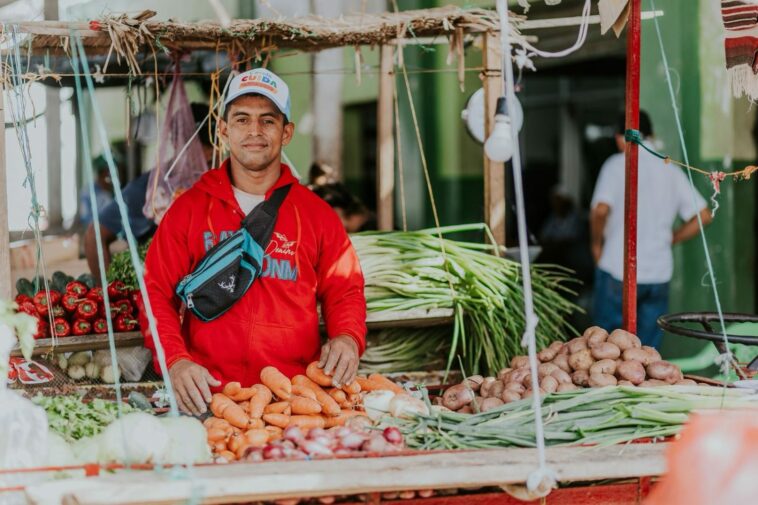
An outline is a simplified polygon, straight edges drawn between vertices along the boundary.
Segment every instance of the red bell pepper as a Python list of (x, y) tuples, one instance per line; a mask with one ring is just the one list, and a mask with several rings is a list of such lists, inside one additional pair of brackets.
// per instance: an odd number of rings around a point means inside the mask
[(111, 309), (112, 313), (120, 315), (125, 314), (125, 315), (134, 316), (134, 308), (130, 300), (126, 299), (123, 299), (111, 304)]
[(94, 301), (99, 304), (103, 302), (103, 292), (101, 287), (95, 287), (86, 294), (86, 298), (90, 300)]
[(76, 318), (81, 319), (90, 320), (95, 318), (98, 314), (98, 308), (97, 304), (93, 301), (87, 299), (82, 301), (77, 305), (76, 312)]
[(114, 330), (118, 332), (126, 332), (135, 330), (137, 326), (138, 321), (131, 316), (125, 315), (122, 314), (116, 317), (114, 324)]
[(39, 317), (39, 314), (33, 301), (25, 301), (20, 303), (17, 302), (18, 306), (18, 312), (22, 312), (31, 315), (35, 317)]
[(67, 312), (71, 313), (75, 311), (80, 300), (79, 296), (75, 293), (71, 292), (67, 292), (62, 298), (62, 303), (61, 301), (63, 307)]
[(69, 323), (63, 318), (54, 318), (54, 331), (57, 337), (65, 337), (71, 335), (71, 329)]
[(92, 324), (86, 320), (78, 319), (73, 322), (73, 330), (72, 328), (73, 335), (86, 335), (92, 333)]
[(48, 338), (48, 321), (40, 318), (37, 318), (37, 329), (34, 335), (34, 339), (39, 339)]
[(98, 334), (107, 333), (108, 329), (107, 328), (107, 323), (106, 319), (102, 318), (97, 318), (92, 324), (92, 329), (93, 333)]
[(33, 298), (27, 295), (22, 294), (18, 294), (15, 298), (15, 302), (20, 306), (23, 302), (32, 302), (33, 304)]
[(46, 292), (43, 290), (35, 294), (33, 300), (40, 315), (45, 316), (49, 313), (49, 308), (57, 304), (61, 301), (61, 295), (59, 292), (52, 290), (49, 291), (49, 299)]
[(86, 295), (89, 290), (87, 286), (83, 283), (79, 281), (72, 281), (66, 284), (66, 292), (77, 295), (78, 297), (82, 297)]
[(52, 308), (52, 314), (54, 318), (65, 318), (67, 314), (66, 315), (66, 310), (60, 305), (54, 305)]
[(119, 300), (128, 296), (129, 291), (123, 281), (116, 280), (107, 285), (107, 290), (110, 301)]

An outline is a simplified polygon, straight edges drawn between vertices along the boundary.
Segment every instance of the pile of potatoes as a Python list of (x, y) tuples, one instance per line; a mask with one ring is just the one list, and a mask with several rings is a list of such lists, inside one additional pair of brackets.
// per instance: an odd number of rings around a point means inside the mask
[[(599, 327), (590, 327), (582, 336), (565, 343), (558, 340), (537, 354), (540, 394), (569, 391), (581, 388), (619, 385), (649, 387), (669, 385), (697, 385), (693, 380), (684, 379), (680, 369), (672, 363), (662, 360), (660, 354), (652, 347), (642, 346), (639, 338), (634, 334), (618, 329), (610, 333)], [(515, 356), (510, 363), (510, 367), (503, 369), (494, 377), (471, 376), (462, 383), (447, 389), (440, 400), (443, 407), (463, 413), (485, 412), (507, 403), (529, 397), (532, 393), (531, 371), (528, 356)]]

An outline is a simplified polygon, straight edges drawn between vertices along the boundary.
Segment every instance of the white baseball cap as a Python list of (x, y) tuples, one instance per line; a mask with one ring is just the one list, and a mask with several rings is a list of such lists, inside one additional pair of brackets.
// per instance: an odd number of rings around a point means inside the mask
[(287, 84), (278, 76), (269, 70), (261, 68), (258, 68), (241, 73), (234, 78), (230, 84), (224, 103), (225, 108), (234, 100), (241, 96), (249, 94), (256, 94), (264, 96), (272, 101), (285, 116), (288, 121), (290, 120), (290, 96)]

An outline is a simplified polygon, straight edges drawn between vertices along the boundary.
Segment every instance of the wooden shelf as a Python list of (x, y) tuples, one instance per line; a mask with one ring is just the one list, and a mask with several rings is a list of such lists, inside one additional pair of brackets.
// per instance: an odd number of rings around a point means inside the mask
[[(94, 334), (89, 335), (61, 337), (57, 339), (56, 352), (73, 352), (105, 349), (109, 349), (108, 334)], [(141, 332), (128, 332), (114, 333), (115, 346), (118, 348), (140, 346), (144, 344), (144, 338)], [(40, 339), (35, 341), (35, 346), (33, 350), (33, 356), (37, 356), (46, 354), (53, 350), (52, 339)], [(13, 356), (22, 356), (20, 348), (16, 345), (10, 354)]]
[[(132, 471), (94, 477), (53, 481), (35, 486), (27, 486), (26, 495), (30, 503), (76, 503), (80, 505), (121, 504), (177, 504), (199, 499), (204, 503), (234, 503), (424, 489), (444, 489), (522, 484), (537, 467), (537, 449), (492, 449), (472, 451), (425, 452), (412, 455), (371, 458), (251, 463), (198, 466), (187, 471), (187, 478), (176, 478), (173, 472)], [(547, 465), (557, 473), (558, 482), (594, 481), (659, 476), (665, 472), (665, 453), (668, 443), (575, 448), (561, 447), (547, 449)]]

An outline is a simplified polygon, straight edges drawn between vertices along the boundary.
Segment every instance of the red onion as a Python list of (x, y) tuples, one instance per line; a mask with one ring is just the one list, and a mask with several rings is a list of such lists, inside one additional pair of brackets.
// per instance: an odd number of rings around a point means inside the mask
[(262, 450), (263, 459), (269, 460), (270, 459), (282, 459), (285, 457), (285, 453), (282, 447), (271, 444), (269, 444)]
[(331, 429), (334, 430), (335, 437), (336, 436), (340, 438), (343, 438), (354, 433), (354, 431), (349, 428), (345, 426), (339, 426)]
[(310, 456), (333, 456), (333, 451), (326, 446), (310, 439), (309, 441), (302, 442), (301, 446), (302, 450), (306, 452)]
[(364, 442), (366, 438), (362, 435), (357, 433), (352, 432), (340, 440), (340, 446), (347, 449), (358, 450)]
[(383, 436), (385, 440), (395, 445), (399, 445), (403, 444), (404, 439), (402, 434), (397, 427), (387, 427), (383, 432)]
[(327, 437), (329, 436), (327, 432), (327, 431), (322, 428), (312, 428), (308, 433), (307, 438), (311, 440), (313, 440), (322, 437)]
[(305, 439), (305, 436), (302, 431), (298, 426), (288, 426), (282, 434), (283, 438), (286, 440), (294, 442), (298, 442)]

